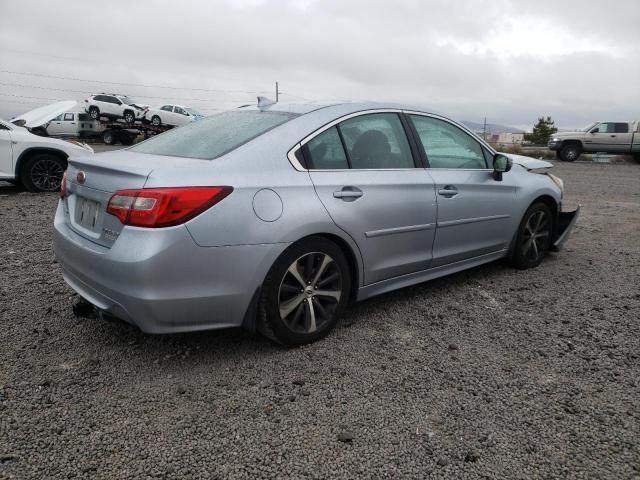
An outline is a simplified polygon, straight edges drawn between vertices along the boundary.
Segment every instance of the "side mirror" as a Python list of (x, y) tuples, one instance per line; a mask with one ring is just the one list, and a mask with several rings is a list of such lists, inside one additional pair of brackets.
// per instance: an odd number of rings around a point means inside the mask
[(502, 181), (502, 175), (507, 172), (511, 170), (513, 164), (512, 160), (508, 156), (498, 153), (493, 157), (493, 173), (494, 179), (498, 181)]

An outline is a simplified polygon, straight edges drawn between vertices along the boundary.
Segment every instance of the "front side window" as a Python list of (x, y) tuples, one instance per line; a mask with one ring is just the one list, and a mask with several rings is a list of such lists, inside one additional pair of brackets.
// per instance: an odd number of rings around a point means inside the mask
[(62, 121), (62, 119), (63, 115), (61, 113), (60, 115), (56, 117), (51, 121)]
[(340, 137), (337, 127), (334, 126), (318, 135), (308, 142), (304, 147), (304, 155), (308, 162), (311, 169), (348, 169), (349, 165), (347, 159)]
[(398, 115), (394, 113), (379, 113), (362, 115), (341, 122), (338, 127), (343, 138), (347, 157), (352, 169), (389, 169), (414, 168), (415, 165), (405, 131)]
[(435, 118), (417, 115), (410, 116), (426, 154), (430, 168), (465, 169), (486, 169), (487, 165), (481, 144), (466, 132), (452, 124)]
[(153, 137), (129, 149), (134, 152), (151, 154), (211, 160), (221, 156), (297, 116), (292, 113), (260, 111), (228, 111), (184, 126)]
[(600, 123), (597, 127), (592, 130), (591, 133), (613, 133), (615, 128), (615, 124), (613, 123)]
[(176, 106), (175, 105), (174, 112), (178, 114), (187, 115), (187, 114), (182, 107)]

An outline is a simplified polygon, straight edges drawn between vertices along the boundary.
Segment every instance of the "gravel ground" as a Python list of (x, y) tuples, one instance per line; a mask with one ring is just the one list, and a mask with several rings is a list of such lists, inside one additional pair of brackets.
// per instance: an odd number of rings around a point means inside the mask
[(123, 323), (75, 319), (70, 311), (74, 295), (62, 280), (51, 249), (51, 222), (56, 195), (30, 195), (5, 186), (0, 191), (0, 478), (523, 478), (640, 479), (640, 293), (640, 165), (602, 165), (574, 163), (556, 165), (567, 186), (567, 206), (583, 203), (582, 215), (567, 248), (535, 270), (517, 271), (500, 262), (372, 299), (349, 309), (342, 327), (318, 344), (288, 351), (238, 330), (171, 336), (148, 336)]

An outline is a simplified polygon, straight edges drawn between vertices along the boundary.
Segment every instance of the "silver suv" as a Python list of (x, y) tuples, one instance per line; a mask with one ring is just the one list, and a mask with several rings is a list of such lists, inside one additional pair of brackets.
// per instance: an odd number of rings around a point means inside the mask
[(143, 118), (149, 106), (136, 103), (130, 98), (125, 95), (100, 93), (92, 95), (85, 100), (85, 109), (92, 119), (97, 120), (104, 117), (114, 120), (120, 119), (124, 119), (126, 123), (132, 123)]

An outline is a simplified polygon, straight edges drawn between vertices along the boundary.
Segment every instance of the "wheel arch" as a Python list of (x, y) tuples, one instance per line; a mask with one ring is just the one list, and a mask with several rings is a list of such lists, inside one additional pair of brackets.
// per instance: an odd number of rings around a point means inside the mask
[(561, 207), (559, 203), (551, 195), (547, 194), (543, 194), (538, 196), (527, 206), (527, 210), (536, 203), (543, 203), (548, 206), (552, 213), (553, 229), (553, 235), (554, 237), (557, 229), (558, 220), (558, 216)]
[(581, 140), (575, 139), (566, 139), (568, 140), (563, 140), (561, 144), (561, 148), (564, 148), (565, 146), (576, 145), (581, 149), (579, 150), (583, 150), (583, 145)]
[(356, 300), (361, 278), (359, 263), (355, 253), (350, 244), (338, 235), (329, 233), (318, 233), (320, 234), (311, 235), (304, 238), (307, 238), (315, 236), (324, 238), (336, 244), (343, 252), (348, 262), (352, 281), (351, 282), (351, 288), (349, 300), (349, 303), (353, 303)]
[(21, 152), (16, 162), (15, 168), (15, 172), (16, 178), (20, 177), (23, 166), (27, 159), (28, 159), (34, 155), (43, 153), (47, 153), (55, 155), (62, 159), (66, 163), (68, 160), (68, 154), (61, 150), (49, 147), (30, 147)]

